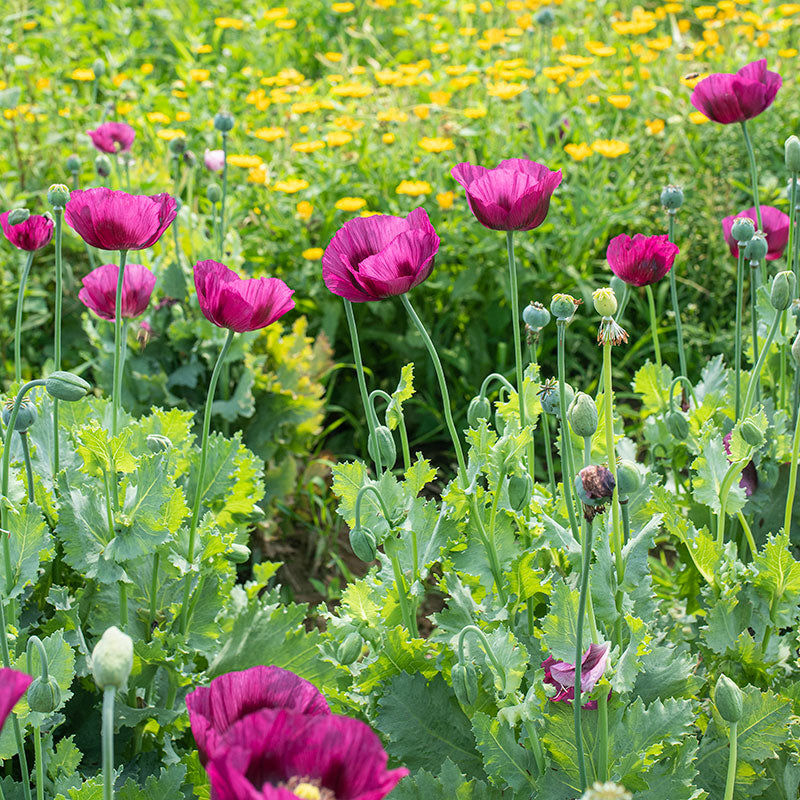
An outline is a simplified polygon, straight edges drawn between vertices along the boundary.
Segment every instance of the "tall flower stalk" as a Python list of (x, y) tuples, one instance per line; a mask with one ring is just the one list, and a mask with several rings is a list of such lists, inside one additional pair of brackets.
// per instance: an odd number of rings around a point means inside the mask
[[(687, 370), (681, 314), (678, 296), (675, 269), (671, 269), (668, 273), (669, 277), (671, 298), (675, 318), (680, 374), (686, 376)], [(668, 215), (668, 241), (675, 243), (675, 221), (677, 213), (683, 202), (683, 192), (678, 186), (668, 186), (662, 191), (661, 198), (662, 204)]]

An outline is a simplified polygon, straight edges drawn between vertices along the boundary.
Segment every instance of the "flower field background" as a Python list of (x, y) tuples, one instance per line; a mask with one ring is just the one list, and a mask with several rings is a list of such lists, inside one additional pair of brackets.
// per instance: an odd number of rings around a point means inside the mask
[(794, 501), (800, 450), (797, 219), (800, 116), (800, 4), (734, 0), (652, 3), (427, 0), (295, 1), (289, 4), (13, 2), (0, 22), (0, 193), (3, 392), (0, 723), (0, 800), (141, 800), (161, 796), (222, 800), (632, 800), (796, 800), (800, 786), (799, 511)]

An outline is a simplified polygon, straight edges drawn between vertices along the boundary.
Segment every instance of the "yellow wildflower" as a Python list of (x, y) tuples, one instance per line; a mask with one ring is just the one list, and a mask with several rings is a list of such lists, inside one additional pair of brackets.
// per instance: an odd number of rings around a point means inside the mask
[(613, 106), (618, 109), (625, 109), (629, 107), (631, 103), (631, 97), (628, 95), (609, 95), (607, 98), (608, 102)]
[(351, 212), (357, 211), (365, 207), (367, 204), (365, 199), (360, 197), (343, 197), (336, 201), (335, 208), (342, 211)]
[(227, 157), (227, 163), (236, 166), (249, 169), (257, 167), (262, 163), (262, 158), (256, 155), (242, 154), (229, 154)]
[(324, 148), (326, 146), (324, 141), (320, 140), (311, 140), (309, 141), (299, 142), (293, 143), (291, 149), (296, 152), (307, 153), (312, 153)]
[(226, 17), (217, 17), (214, 21), (216, 26), (222, 29), (228, 29), (243, 30), (245, 27), (245, 22), (242, 20)]
[(310, 202), (304, 200), (299, 202), (296, 207), (296, 213), (299, 219), (300, 219), (304, 222), (308, 222), (311, 218), (313, 213), (314, 207)]
[(652, 120), (646, 120), (645, 123), (648, 133), (652, 135), (656, 135), (662, 132), (665, 128), (665, 121), (661, 119), (656, 119)]
[[(307, 260), (314, 261), (320, 260), (324, 253), (324, 249), (317, 247), (313, 247), (307, 249), (302, 252), (302, 257)], [(351, 3), (346, 5), (352, 5)]]
[(392, 132), (387, 132), (382, 135), (382, 142), (385, 144), (393, 144), (395, 141), (395, 136)]
[(574, 160), (579, 162), (592, 155), (594, 151), (591, 147), (584, 143), (577, 144), (572, 143), (565, 145), (564, 149)]
[(702, 112), (698, 111), (693, 111), (688, 115), (690, 121), (694, 124), (698, 125), (707, 123), (710, 120)]
[(455, 193), (452, 191), (445, 191), (436, 195), (437, 204), (441, 210), (449, 210), (453, 206), (455, 198)]
[(335, 2), (331, 7), (332, 11), (343, 14), (352, 12), (355, 8), (354, 3), (350, 2)]
[(140, 72), (145, 75), (151, 74), (154, 70), (154, 65), (148, 62), (144, 62), (140, 67)]
[(346, 131), (334, 131), (326, 134), (326, 142), (329, 147), (333, 147), (342, 146), (352, 141), (353, 137), (352, 134)]
[(454, 149), (455, 145), (452, 139), (445, 137), (423, 137), (418, 143), (419, 147), (430, 153), (439, 153)]
[(253, 136), (267, 142), (272, 142), (284, 137), (288, 134), (283, 127), (264, 127), (253, 131)]
[(395, 191), (397, 195), (406, 195), (416, 197), (421, 195), (428, 194), (432, 191), (431, 185), (425, 181), (403, 180), (397, 187)]
[(189, 72), (189, 76), (190, 80), (197, 82), (202, 82), (208, 80), (210, 76), (210, 71), (207, 69), (191, 69)]
[(91, 81), (95, 80), (95, 75), (93, 69), (83, 68), (80, 68), (73, 70), (70, 76), (72, 80), (81, 81)]
[(479, 119), (485, 117), (488, 111), (484, 108), (478, 107), (470, 107), (464, 109), (463, 112), (465, 116), (471, 119)]
[(304, 189), (308, 188), (310, 184), (307, 180), (294, 178), (288, 180), (278, 181), (272, 185), (273, 190), (289, 194), (293, 194)]
[(168, 141), (179, 138), (185, 138), (186, 136), (185, 131), (178, 129), (162, 129), (157, 132), (157, 137), (163, 140)]
[(627, 143), (617, 140), (597, 140), (592, 143), (591, 147), (593, 151), (607, 158), (616, 158), (630, 152), (630, 148)]

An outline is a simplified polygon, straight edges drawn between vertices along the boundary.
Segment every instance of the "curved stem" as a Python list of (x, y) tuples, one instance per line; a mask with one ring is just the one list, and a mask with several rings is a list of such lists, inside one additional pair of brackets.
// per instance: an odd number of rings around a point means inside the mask
[(484, 650), (502, 681), (502, 691), (505, 692), (506, 682), (506, 676), (505, 671), (496, 656), (484, 632), (477, 625), (467, 625), (460, 631), (457, 643), (458, 658), (461, 663), (464, 663), (463, 644), (467, 634), (472, 633), (476, 635), (483, 644)]
[[(755, 211), (756, 211), (758, 230), (763, 231), (762, 217), (759, 198), (758, 177), (757, 167), (754, 150), (747, 126), (746, 121), (742, 121), (741, 123), (744, 140), (749, 159), (752, 192)], [(762, 280), (766, 282), (766, 270), (765, 265), (762, 260), (761, 268)]]
[(598, 753), (597, 776), (600, 783), (608, 780), (608, 692), (602, 692), (598, 698), (598, 722), (599, 734)]
[(727, 499), (731, 488), (734, 482), (741, 474), (743, 468), (750, 459), (749, 455), (745, 459), (734, 461), (729, 467), (724, 477), (719, 490), (720, 510), (718, 515), (717, 538), (718, 547), (724, 545), (724, 536), (725, 532)]
[[(411, 465), (410, 451), (407, 431), (403, 412), (398, 405), (395, 411), (399, 419), (399, 424), (398, 426), (400, 434), (404, 466), (404, 471), (408, 471)], [(392, 401), (392, 397), (386, 392), (379, 389), (375, 389), (369, 395), (369, 401), (374, 411), (374, 402), (375, 398), (379, 397), (385, 400), (389, 405)], [(377, 411), (375, 415), (377, 419)]]
[(559, 410), (560, 414), (562, 472), (562, 486), (569, 519), (575, 541), (580, 541), (580, 534), (572, 494), (572, 483), (575, 477), (572, 462), (572, 446), (570, 438), (570, 430), (567, 418), (567, 409), (565, 389), (565, 334), (566, 322), (557, 319), (558, 343)]
[(32, 653), (33, 647), (39, 651), (40, 661), (39, 669), (42, 682), (47, 683), (49, 679), (49, 668), (47, 652), (42, 642), (37, 635), (31, 636), (26, 645), (26, 670), (30, 676), (34, 674), (33, 666)]
[(655, 362), (657, 369), (657, 380), (660, 384), (662, 363), (658, 333), (654, 295), (651, 284), (645, 287), (648, 300), (651, 332), (653, 342)]
[(673, 379), (670, 385), (668, 400), (668, 409), (671, 413), (673, 410), (673, 401), (675, 388), (679, 383), (683, 383), (686, 388), (687, 388), (696, 408), (700, 407), (692, 385), (688, 378), (682, 374)]
[(112, 396), (112, 437), (117, 435), (119, 428), (119, 416), (121, 387), (122, 357), (122, 300), (124, 273), (127, 256), (127, 251), (119, 250), (119, 266), (116, 290), (115, 307), (115, 349), (113, 373)]
[[(191, 568), (194, 558), (196, 536), (203, 496), (203, 485), (205, 477), (209, 434), (213, 402), (220, 371), (233, 341), (234, 331), (229, 329), (225, 341), (213, 370), (209, 385), (204, 414), (201, 444), (201, 452), (199, 469), (190, 527), (187, 559)], [(191, 578), (187, 575), (187, 581), (184, 591), (181, 616), (181, 633), (185, 634), (189, 619), (188, 606), (191, 589)]]
[(788, 485), (784, 517), (784, 531), (788, 536), (791, 532), (792, 515), (797, 482), (798, 464), (798, 460), (800, 457), (800, 414), (798, 414), (796, 419), (794, 433), (792, 443), (792, 455)]
[(102, 716), (102, 755), (103, 777), (103, 800), (113, 800), (114, 794), (114, 715), (115, 687), (108, 686), (104, 690)]
[(486, 396), (491, 382), (496, 381), (502, 384), (510, 392), (515, 390), (513, 386), (501, 373), (491, 373), (483, 380), (479, 394), (482, 398)]
[(753, 365), (757, 362), (759, 355), (758, 320), (757, 302), (758, 276), (757, 270), (758, 262), (750, 262), (750, 277), (751, 322), (753, 349)]
[(34, 251), (30, 251), (27, 255), (20, 278), (16, 309), (14, 337), (15, 379), (18, 384), (22, 379), (21, 350), (21, 332), (24, 296), (29, 275), (34, 256)]
[(362, 498), (366, 493), (370, 492), (374, 493), (378, 501), (387, 523), (391, 526), (390, 516), (384, 500), (376, 486), (371, 483), (360, 488), (356, 497), (354, 508), (355, 524), (357, 528), (360, 527), (361, 511)]
[(25, 465), (27, 481), (27, 494), (29, 502), (34, 502), (34, 480), (27, 431), (18, 432)]
[(742, 527), (746, 539), (751, 552), (751, 557), (754, 558), (757, 552), (757, 548), (754, 539), (750, 526), (742, 512), (737, 512), (737, 517)]
[(782, 315), (781, 313), (776, 311), (774, 319), (769, 330), (768, 335), (752, 374), (749, 381), (747, 390), (742, 408), (742, 416), (745, 417), (749, 414), (755, 396), (756, 388), (760, 383), (760, 376), (768, 353), (777, 331)]
[[(686, 376), (687, 374), (687, 368), (684, 345), (681, 316), (677, 290), (677, 285), (674, 264), (669, 273), (670, 287), (673, 310), (675, 315), (676, 329), (680, 370), (680, 374)], [(668, 237), (669, 241), (674, 242), (675, 211), (668, 213)]]
[(729, 741), (729, 748), (728, 765), (724, 795), (723, 800), (733, 800), (736, 772), (738, 754), (737, 750), (738, 746), (738, 722), (730, 722)]
[(577, 757), (580, 778), (581, 790), (585, 791), (587, 784), (581, 721), (582, 692), (581, 683), (583, 648), (583, 631), (591, 563), (593, 526), (591, 521), (584, 515), (581, 579), (579, 601), (576, 624), (576, 635), (577, 641), (576, 648), (574, 694), (573, 704), (574, 712), (574, 723)]

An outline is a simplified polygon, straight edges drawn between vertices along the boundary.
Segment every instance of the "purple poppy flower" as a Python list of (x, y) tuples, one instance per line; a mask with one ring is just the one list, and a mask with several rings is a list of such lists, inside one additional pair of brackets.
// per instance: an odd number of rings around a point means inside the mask
[(124, 123), (111, 121), (101, 124), (97, 129), (88, 131), (90, 137), (95, 148), (102, 152), (111, 154), (129, 152), (135, 138), (135, 131), (131, 126)]
[[(754, 463), (751, 459), (747, 465), (743, 468), (739, 484), (740, 488), (744, 489), (746, 497), (752, 496), (757, 489), (759, 482), (756, 468)], [(732, 433), (731, 431), (723, 437), (723, 444), (727, 455), (730, 456), (730, 444)]]
[(0, 730), (2, 730), (4, 723), (14, 706), (26, 691), (32, 680), (31, 676), (15, 670), (7, 668), (0, 668)]
[(562, 179), (561, 171), (552, 171), (543, 165), (526, 159), (506, 159), (493, 169), (467, 163), (459, 163), (451, 171), (454, 178), (464, 187), (470, 208), (480, 223), (489, 229), (508, 231), (533, 229), (542, 224), (548, 212), (552, 195)]
[(744, 121), (756, 117), (772, 104), (782, 84), (781, 76), (777, 73), (768, 71), (766, 58), (747, 65), (734, 74), (720, 73), (711, 74), (696, 85), (691, 96), (692, 105), (712, 120), (721, 124), (730, 124)]
[(294, 800), (298, 797), (317, 797), (321, 800), (383, 800), (409, 771), (404, 768), (387, 770), (387, 755), (375, 733), (364, 723), (345, 716), (300, 714), (282, 710), (263, 710), (244, 717), (229, 728), (221, 747), (206, 766), (215, 800)]
[(225, 161), (225, 152), (222, 150), (212, 150), (206, 149), (204, 155), (204, 162), (205, 166), (209, 171), (216, 172), (222, 171)]
[(416, 208), (406, 218), (388, 215), (376, 215), (351, 219), (334, 235), (322, 258), (322, 271), (325, 284), (330, 291), (353, 302), (366, 302), (403, 294), (423, 282), (431, 273), (440, 241), (424, 209)]
[(667, 235), (646, 236), (636, 233), (632, 238), (625, 233), (611, 239), (607, 252), (607, 260), (613, 273), (626, 283), (639, 287), (655, 283), (666, 275), (672, 267), (675, 256), (680, 252), (678, 247), (669, 240)]
[(52, 239), (54, 227), (53, 221), (48, 217), (41, 215), (31, 215), (24, 222), (14, 225), (8, 223), (9, 212), (5, 212), (0, 217), (0, 223), (3, 233), (10, 243), (19, 249), (30, 252), (38, 250), (46, 246)]
[[(567, 662), (554, 660), (551, 656), (540, 664), (545, 670), (544, 683), (554, 686), (560, 691), (550, 699), (555, 702), (573, 702), (575, 695), (575, 664)], [(581, 675), (581, 693), (591, 691), (604, 674), (607, 662), (610, 645), (593, 643), (583, 655), (581, 661), (582, 666)], [(588, 709), (597, 709), (597, 701), (589, 701), (581, 707)]]
[(214, 679), (208, 687), (199, 687), (185, 696), (192, 730), (203, 763), (213, 756), (229, 728), (241, 718), (264, 709), (282, 709), (305, 715), (320, 715), (331, 714), (327, 703), (319, 691), (309, 682), (286, 670), (273, 666), (256, 666), (243, 671), (229, 673)]
[(175, 218), (177, 211), (176, 199), (165, 193), (152, 196), (131, 194), (101, 187), (84, 190), (76, 190), (72, 192), (65, 208), (64, 219), (88, 244), (103, 250), (141, 250), (151, 246), (157, 242)]
[(239, 332), (251, 331), (266, 327), (293, 308), (295, 304), (291, 297), (293, 292), (282, 280), (275, 278), (243, 279), (223, 264), (212, 260), (197, 262), (194, 268), (195, 285), (201, 310), (208, 320), (217, 326)]
[[(83, 286), (78, 295), (81, 302), (103, 319), (115, 320), (116, 291), (119, 272), (119, 266), (115, 264), (105, 264), (94, 269), (83, 278)], [(123, 280), (121, 311), (121, 318), (134, 318), (143, 314), (149, 304), (156, 278), (150, 270), (142, 265), (130, 263), (126, 265)]]
[[(790, 217), (778, 209), (770, 206), (761, 206), (762, 223), (763, 231), (766, 237), (768, 248), (766, 260), (776, 260), (782, 256), (788, 242), (790, 222)], [(738, 258), (738, 244), (732, 236), (732, 226), (737, 217), (749, 217), (757, 226), (757, 219), (755, 207), (751, 207), (735, 215), (724, 217), (722, 221), (723, 234), (733, 256)]]

